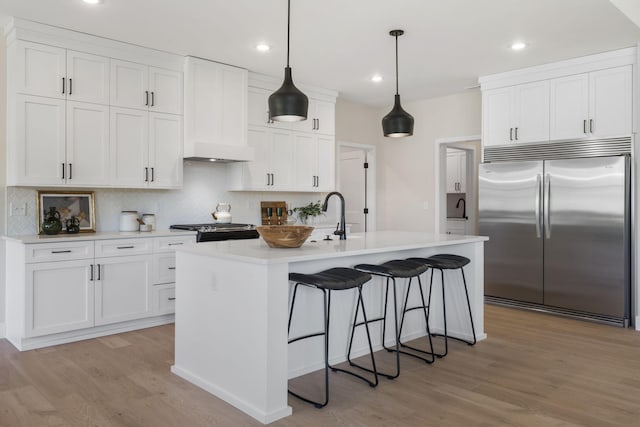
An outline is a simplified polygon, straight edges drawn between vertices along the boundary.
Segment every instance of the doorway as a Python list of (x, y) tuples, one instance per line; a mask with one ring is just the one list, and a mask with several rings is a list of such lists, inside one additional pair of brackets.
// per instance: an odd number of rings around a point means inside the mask
[(376, 185), (375, 174), (375, 146), (344, 142), (338, 142), (338, 152), (337, 187), (344, 197), (346, 201), (345, 219), (352, 233), (372, 231), (376, 230), (375, 213), (375, 189)]
[(442, 233), (476, 235), (478, 228), (478, 167), (481, 157), (480, 135), (474, 136), (441, 139), (436, 141), (436, 189), (436, 224), (437, 232)]

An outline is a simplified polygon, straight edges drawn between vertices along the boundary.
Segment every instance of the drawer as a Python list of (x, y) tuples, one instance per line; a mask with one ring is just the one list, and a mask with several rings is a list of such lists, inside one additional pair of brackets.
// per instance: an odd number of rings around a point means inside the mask
[(196, 243), (196, 235), (180, 235), (178, 236), (171, 236), (154, 238), (153, 245), (153, 253), (168, 252), (173, 253), (176, 248), (189, 244)]
[(163, 314), (170, 314), (175, 312), (175, 286), (172, 284), (166, 284), (162, 285), (153, 285), (153, 310), (154, 314), (158, 315)]
[(84, 241), (57, 243), (45, 243), (29, 244), (25, 245), (25, 263), (60, 261), (90, 259), (94, 258), (94, 240), (89, 241)]
[(175, 268), (176, 262), (174, 253), (161, 253), (153, 255), (153, 260), (152, 283), (154, 284), (175, 283)]
[(102, 240), (97, 240), (95, 243), (95, 258), (127, 255), (150, 254), (152, 253), (152, 238), (136, 238), (134, 239), (124, 239)]

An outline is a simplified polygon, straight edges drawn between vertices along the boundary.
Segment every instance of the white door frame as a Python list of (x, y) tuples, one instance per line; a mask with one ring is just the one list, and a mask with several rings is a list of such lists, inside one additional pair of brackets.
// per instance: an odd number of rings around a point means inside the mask
[(435, 234), (446, 232), (446, 201), (443, 200), (446, 196), (446, 148), (453, 148), (465, 150), (468, 153), (467, 158), (467, 196), (466, 200), (467, 212), (471, 212), (474, 214), (468, 218), (477, 224), (476, 205), (477, 207), (477, 179), (478, 173), (476, 164), (481, 155), (480, 149), (470, 146), (463, 145), (470, 142), (481, 141), (481, 135), (471, 135), (469, 136), (453, 137), (436, 139), (434, 147), (435, 149), (434, 161), (435, 187)]
[(366, 156), (368, 164), (367, 181), (367, 206), (369, 210), (367, 217), (367, 231), (375, 231), (377, 228), (377, 210), (376, 187), (376, 172), (377, 163), (376, 161), (376, 145), (355, 143), (344, 141), (337, 141), (336, 160), (336, 184), (336, 188), (339, 192), (341, 188), (340, 155), (343, 148), (355, 148), (366, 152)]

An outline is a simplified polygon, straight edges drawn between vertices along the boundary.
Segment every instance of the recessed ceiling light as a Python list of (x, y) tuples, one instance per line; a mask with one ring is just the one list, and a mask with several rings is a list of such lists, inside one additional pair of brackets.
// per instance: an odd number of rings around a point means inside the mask
[(256, 49), (261, 52), (266, 52), (270, 50), (270, 46), (268, 44), (264, 43), (259, 43), (261, 44), (256, 45)]
[(521, 50), (525, 48), (527, 46), (525, 43), (521, 42), (516, 42), (511, 45), (511, 49), (515, 51)]
[(384, 78), (380, 75), (376, 74), (377, 75), (373, 75), (370, 80), (373, 82), (377, 83), (382, 81), (383, 79)]
[(83, 0), (85, 3), (95, 5), (95, 4), (99, 4), (103, 3), (103, 0)]

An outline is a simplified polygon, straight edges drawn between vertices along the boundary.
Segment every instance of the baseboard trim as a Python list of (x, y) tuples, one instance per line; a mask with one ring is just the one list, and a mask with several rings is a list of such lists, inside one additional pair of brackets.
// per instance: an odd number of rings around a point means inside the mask
[(268, 424), (292, 414), (292, 408), (288, 406), (269, 412), (265, 412), (245, 401), (241, 399), (237, 396), (226, 391), (187, 370), (175, 365), (171, 365), (171, 372), (187, 381), (199, 387), (244, 412), (264, 424)]
[(175, 314), (168, 314), (166, 315), (158, 316), (124, 322), (108, 325), (104, 325), (80, 330), (61, 333), (29, 338), (11, 337), (6, 338), (19, 350), (24, 351), (89, 339), (141, 329), (174, 323), (175, 319)]
[(2, 339), (6, 338), (6, 325), (3, 321), (1, 324), (0, 322), (0, 339)]
[(640, 331), (640, 316), (636, 316), (635, 321), (635, 329), (638, 331)]

